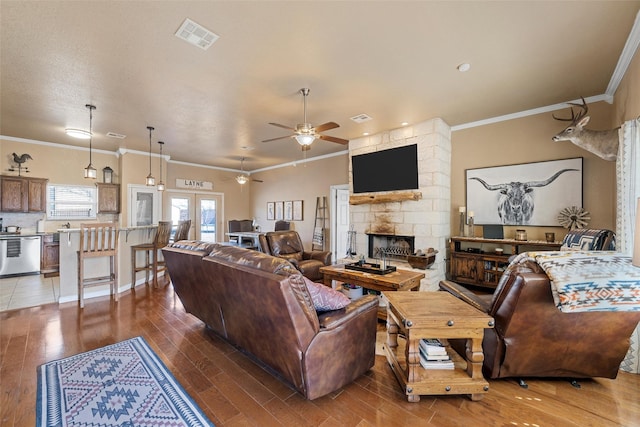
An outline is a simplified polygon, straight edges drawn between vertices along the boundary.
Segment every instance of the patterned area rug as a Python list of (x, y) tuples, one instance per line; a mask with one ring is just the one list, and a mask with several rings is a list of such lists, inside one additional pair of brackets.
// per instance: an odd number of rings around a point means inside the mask
[(38, 367), (38, 384), (36, 410), (37, 426), (79, 426), (213, 426), (141, 336), (125, 341), (56, 361), (46, 363)]

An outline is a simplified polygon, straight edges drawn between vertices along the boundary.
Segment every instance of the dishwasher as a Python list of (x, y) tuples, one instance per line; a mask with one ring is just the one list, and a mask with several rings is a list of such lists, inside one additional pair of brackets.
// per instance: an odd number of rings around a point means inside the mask
[(0, 235), (0, 277), (33, 274), (40, 274), (41, 245), (41, 236)]

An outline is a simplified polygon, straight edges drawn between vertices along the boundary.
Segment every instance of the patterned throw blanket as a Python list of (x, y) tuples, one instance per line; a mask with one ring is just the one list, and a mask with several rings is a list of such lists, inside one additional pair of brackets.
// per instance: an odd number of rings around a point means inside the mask
[(529, 252), (518, 255), (511, 263), (524, 263), (528, 261), (535, 261), (545, 272), (550, 279), (554, 300), (558, 308), (564, 312), (595, 311), (640, 311), (640, 268), (631, 265), (631, 257), (625, 256), (620, 253), (608, 251), (550, 251), (548, 252)]

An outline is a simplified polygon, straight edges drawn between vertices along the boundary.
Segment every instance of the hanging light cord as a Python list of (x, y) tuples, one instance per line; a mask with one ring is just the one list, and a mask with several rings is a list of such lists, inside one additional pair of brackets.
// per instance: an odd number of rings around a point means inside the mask
[(87, 108), (89, 108), (90, 112), (90, 128), (89, 132), (90, 138), (90, 160), (89, 165), (92, 165), (92, 115), (93, 109), (97, 108), (93, 105), (87, 104)]

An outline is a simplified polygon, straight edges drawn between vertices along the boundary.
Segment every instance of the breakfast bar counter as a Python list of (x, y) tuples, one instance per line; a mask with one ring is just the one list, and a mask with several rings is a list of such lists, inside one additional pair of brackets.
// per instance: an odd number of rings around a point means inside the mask
[[(60, 294), (59, 303), (78, 301), (78, 258), (77, 253), (80, 243), (80, 228), (64, 228), (57, 230), (60, 234), (59, 244), (60, 262)], [(152, 241), (154, 237), (157, 225), (119, 228), (118, 260), (118, 292), (131, 288), (131, 246)], [(88, 259), (85, 263), (86, 274), (98, 276), (108, 270), (108, 259), (104, 258)], [(109, 295), (109, 285), (89, 289), (85, 295), (85, 299), (101, 296)]]

